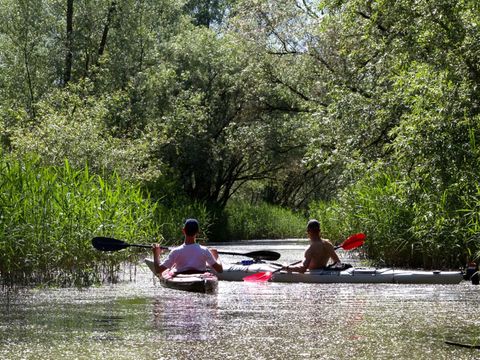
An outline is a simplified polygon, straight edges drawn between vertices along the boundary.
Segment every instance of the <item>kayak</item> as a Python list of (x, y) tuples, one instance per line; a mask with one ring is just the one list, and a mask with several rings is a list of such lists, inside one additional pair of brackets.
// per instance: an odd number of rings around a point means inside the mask
[(165, 271), (160, 275), (156, 274), (153, 261), (149, 259), (145, 259), (145, 262), (153, 273), (158, 277), (162, 286), (168, 288), (177, 290), (201, 293), (216, 293), (218, 286), (218, 278), (214, 273), (209, 272), (186, 274), (179, 274), (169, 271)]
[[(434, 271), (408, 270), (388, 268), (357, 268), (351, 267), (344, 269), (324, 269), (308, 271), (304, 273), (299, 273), (280, 271), (274, 273), (270, 281), (288, 283), (383, 283), (406, 284), (459, 284), (463, 279), (463, 274), (459, 271)], [(217, 274), (219, 280), (230, 281), (242, 281), (244, 277), (261, 272), (272, 272), (279, 269), (279, 267), (268, 263), (254, 263), (249, 265), (237, 264), (224, 265), (224, 272)]]

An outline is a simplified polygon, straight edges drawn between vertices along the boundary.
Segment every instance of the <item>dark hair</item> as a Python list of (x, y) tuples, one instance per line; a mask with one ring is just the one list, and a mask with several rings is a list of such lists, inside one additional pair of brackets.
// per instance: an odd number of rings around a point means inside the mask
[(187, 219), (185, 222), (184, 226), (185, 234), (189, 236), (191, 236), (196, 235), (199, 231), (199, 224), (197, 220), (195, 219)]
[(307, 230), (318, 231), (320, 231), (320, 225), (319, 221), (315, 219), (312, 219), (308, 221), (307, 226)]

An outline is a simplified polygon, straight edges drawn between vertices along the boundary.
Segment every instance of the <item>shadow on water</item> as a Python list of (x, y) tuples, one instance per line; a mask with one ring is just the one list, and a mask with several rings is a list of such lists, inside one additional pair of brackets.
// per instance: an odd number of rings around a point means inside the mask
[[(146, 268), (141, 267), (135, 282), (84, 289), (20, 289), (13, 293), (0, 292), (0, 359), (149, 359), (376, 359), (480, 359), (480, 350), (449, 345), (445, 341), (471, 345), (480, 342), (480, 321), (478, 315), (480, 304), (480, 287), (465, 282), (459, 285), (328, 284), (298, 284), (221, 282), (216, 295), (190, 294), (162, 288)], [(282, 262), (292, 262), (302, 257), (304, 243), (287, 242), (283, 245), (276, 242), (270, 246), (264, 243), (251, 245), (239, 244), (228, 245), (232, 251), (250, 251), (268, 248), (282, 253)], [(233, 262), (234, 257), (223, 260)]]

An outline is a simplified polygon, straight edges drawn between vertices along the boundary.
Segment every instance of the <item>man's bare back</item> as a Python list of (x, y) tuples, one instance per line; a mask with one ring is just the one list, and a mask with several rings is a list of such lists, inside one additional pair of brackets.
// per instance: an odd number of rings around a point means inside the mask
[(304, 268), (310, 270), (324, 268), (327, 264), (331, 257), (334, 262), (338, 262), (340, 261), (331, 242), (326, 239), (316, 239), (311, 241), (310, 246), (306, 250), (304, 255), (305, 259), (303, 264)]
[(340, 259), (336, 253), (333, 245), (329, 240), (321, 238), (320, 231), (320, 223), (314, 219), (310, 219), (307, 225), (307, 233), (310, 241), (310, 245), (306, 250), (304, 255), (305, 259), (301, 266), (288, 266), (284, 268), (288, 271), (303, 272), (307, 270), (311, 270), (324, 268), (328, 263), (330, 259), (335, 263), (340, 263)]

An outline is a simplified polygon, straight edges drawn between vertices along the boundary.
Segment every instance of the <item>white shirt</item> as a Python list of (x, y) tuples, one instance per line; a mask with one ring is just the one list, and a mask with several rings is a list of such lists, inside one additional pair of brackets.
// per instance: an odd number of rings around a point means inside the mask
[(207, 248), (196, 243), (192, 244), (183, 244), (180, 246), (173, 249), (162, 263), (162, 265), (179, 273), (189, 270), (197, 270), (201, 272), (206, 271), (206, 263), (210, 266), (214, 265), (216, 261), (212, 254)]

